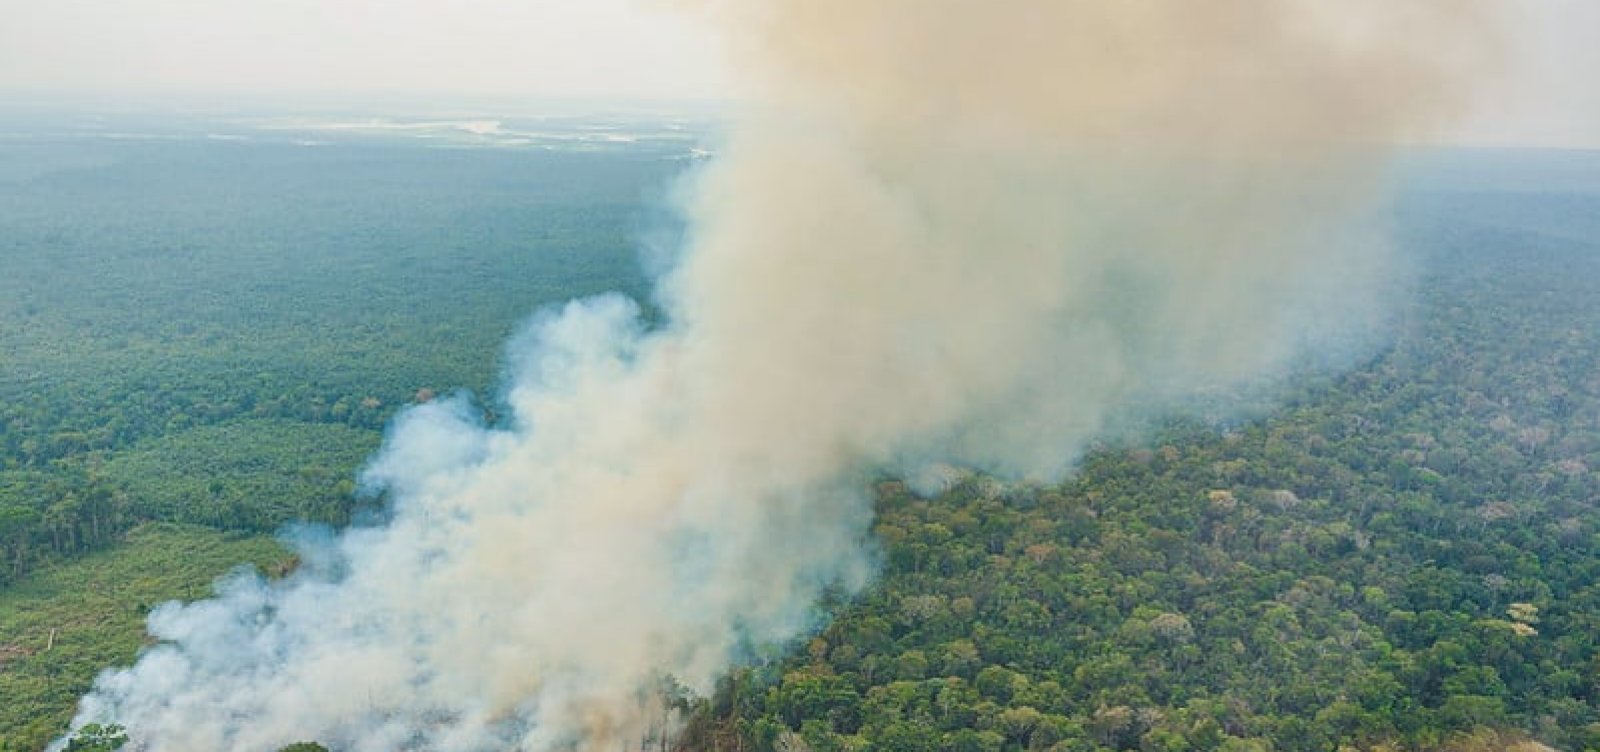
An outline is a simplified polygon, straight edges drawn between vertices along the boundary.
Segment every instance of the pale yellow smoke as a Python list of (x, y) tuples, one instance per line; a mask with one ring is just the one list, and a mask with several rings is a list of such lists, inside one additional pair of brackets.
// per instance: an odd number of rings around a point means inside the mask
[(1154, 400), (1247, 377), (1279, 363), (1304, 346), (1367, 324), (1395, 273), (1378, 225), (1371, 221), (1388, 153), (1401, 141), (1420, 139), (1455, 110), (1488, 38), (1483, 8), (1459, 1), (1169, 0), (829, 0), (781, 1), (698, 4), (728, 26), (755, 108), (740, 126), (696, 200), (697, 247), (669, 287), (729, 405), (718, 413), (750, 420), (723, 433), (734, 447), (779, 448), (786, 459), (824, 449), (808, 437), (814, 426), (845, 454), (910, 444), (1011, 472), (1054, 472), (1122, 400)]
[(1462, 105), (1466, 85), (1492, 58), (1491, 5), (1480, 0), (1209, 0), (1021, 0), (727, 1), (702, 0), (691, 4), (725, 24), (749, 97), (766, 100), (788, 111), (849, 122), (857, 131), (899, 139), (940, 138), (959, 132), (1030, 147), (1175, 148), (1214, 154), (1219, 147), (1270, 158), (1307, 145), (1389, 144), (1400, 138), (1426, 135)]

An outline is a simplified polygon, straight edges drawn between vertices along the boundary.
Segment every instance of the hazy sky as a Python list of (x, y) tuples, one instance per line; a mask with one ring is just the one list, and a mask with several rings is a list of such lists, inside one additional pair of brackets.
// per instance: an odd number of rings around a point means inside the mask
[[(676, 100), (720, 98), (727, 90), (713, 37), (663, 10), (667, 0), (365, 0), (0, 0), (0, 91), (67, 94), (224, 93), (252, 96), (352, 92), (427, 96), (458, 95), (545, 96)], [(1484, 81), (1475, 115), (1456, 137), (1475, 142), (1600, 146), (1600, 0), (1498, 0), (1510, 45), (1499, 81)]]
[(1496, 144), (1582, 146), (1600, 149), (1600, 0), (1494, 0), (1501, 8), (1507, 43), (1499, 80), (1484, 83), (1478, 97), (1476, 114), (1460, 129), (1460, 140)]
[(713, 43), (703, 31), (660, 9), (646, 10), (633, 0), (0, 0), (0, 88), (43, 90), (73, 89), (114, 93), (233, 92), (259, 94), (344, 92), (437, 95), (530, 95), (673, 99), (715, 97), (720, 84)]

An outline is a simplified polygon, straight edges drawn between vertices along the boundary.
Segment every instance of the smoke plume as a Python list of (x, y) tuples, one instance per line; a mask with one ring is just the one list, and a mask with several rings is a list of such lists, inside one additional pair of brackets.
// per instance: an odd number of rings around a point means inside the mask
[(635, 304), (617, 296), (575, 302), (543, 316), (513, 348), (508, 421), (486, 427), (462, 399), (426, 404), (403, 414), (365, 477), (394, 498), (391, 521), (304, 546), (305, 567), (284, 582), (234, 577), (212, 601), (159, 607), (149, 625), (161, 642), (130, 668), (101, 675), (77, 720), (123, 722), (140, 749), (256, 751), (311, 737), (348, 750), (615, 750), (663, 725), (656, 695), (666, 679), (703, 692), (731, 665), (816, 626), (811, 606), (824, 588), (858, 589), (869, 579), (867, 479), (886, 470), (909, 474), (950, 462), (1015, 477), (1057, 478), (1115, 415), (1242, 383), (1367, 327), (1393, 273), (1376, 218), (1387, 145), (1421, 137), (1456, 104), (1448, 94), (1480, 40), (1473, 5), (1459, 0), (998, 0), (743, 0), (695, 6), (727, 27), (749, 87), (745, 111), (686, 202), (692, 237), (657, 291), (668, 323), (647, 328)]

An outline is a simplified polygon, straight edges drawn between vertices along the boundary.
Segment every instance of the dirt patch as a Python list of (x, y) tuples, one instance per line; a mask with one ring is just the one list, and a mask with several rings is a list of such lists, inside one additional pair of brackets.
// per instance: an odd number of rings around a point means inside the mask
[(32, 655), (36, 651), (18, 644), (0, 644), (0, 671), (4, 671), (9, 662)]

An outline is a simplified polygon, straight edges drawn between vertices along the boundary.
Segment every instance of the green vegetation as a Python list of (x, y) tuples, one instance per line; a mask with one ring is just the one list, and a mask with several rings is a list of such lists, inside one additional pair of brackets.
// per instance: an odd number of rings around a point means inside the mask
[(650, 147), (600, 155), (537, 151), (461, 151), (360, 143), (325, 149), (278, 143), (219, 143), (202, 140), (104, 142), (36, 137), (0, 142), (0, 155), (22, 178), (0, 179), (0, 427), (0, 586), (45, 562), (105, 547), (141, 519), (190, 521), (237, 529), (269, 530), (294, 517), (340, 524), (352, 513), (346, 484), (396, 408), (456, 387), (492, 394), (504, 342), (533, 310), (577, 296), (618, 289), (642, 296), (646, 285), (636, 259), (642, 198), (665, 186), (684, 164)]
[[(397, 408), (461, 387), (492, 396), (502, 345), (532, 311), (577, 296), (619, 289), (642, 297), (645, 286), (637, 259), (642, 199), (663, 189), (685, 164), (653, 146), (585, 155), (537, 150), (441, 150), (376, 141), (313, 149), (281, 142), (7, 136), (0, 146), (0, 381), (0, 750), (36, 750), (63, 729), (75, 702), (102, 668), (129, 662), (142, 642), (144, 613), (165, 599), (203, 597), (213, 579), (240, 563), (281, 563), (285, 553), (263, 535), (294, 519), (344, 525), (357, 510), (355, 475)], [(101, 749), (114, 739), (84, 736), (80, 748)]]
[(378, 445), (378, 434), (340, 424), (314, 424), (272, 418), (201, 426), (144, 441), (106, 460), (100, 471), (108, 482), (124, 489), (130, 500), (129, 511), (138, 517), (182, 521), (269, 532), (294, 519), (337, 525), (347, 524), (355, 490), (351, 468), (359, 466)]
[[(1530, 738), (1567, 750), (1600, 749), (1600, 237), (1600, 160), (1593, 155), (1484, 154), (1435, 158), (1407, 198), (1401, 231), (1426, 268), (1393, 347), (1346, 372), (1296, 384), (1273, 411), (1244, 424), (1189, 417), (1093, 450), (1077, 476), (1057, 486), (1013, 486), (974, 476), (929, 499), (885, 479), (876, 496), (884, 578), (860, 598), (824, 603), (828, 627), (784, 654), (730, 675), (710, 698), (674, 698), (688, 717), (685, 750), (978, 752), (1146, 750), (1503, 750)], [(147, 610), (165, 599), (202, 597), (215, 577), (244, 562), (281, 572), (293, 562), (264, 534), (293, 519), (344, 525), (355, 513), (354, 474), (397, 408), (458, 386), (491, 395), (502, 343), (536, 307), (606, 289), (645, 294), (635, 252), (643, 198), (684, 166), (649, 147), (597, 153), (448, 150), (352, 142), (320, 150), (266, 143), (0, 141), (0, 145), (0, 283), (0, 750), (33, 750), (58, 733), (97, 671), (133, 658)], [(116, 749), (120, 728), (84, 729), (76, 749)]]
[(0, 750), (36, 750), (62, 731), (78, 698), (88, 689), (94, 676), (106, 667), (128, 664), (144, 641), (143, 622), (151, 607), (172, 599), (194, 599), (208, 595), (215, 577), (238, 565), (254, 565), (273, 572), (286, 565), (288, 553), (270, 538), (226, 533), (195, 526), (153, 522), (132, 529), (116, 547), (41, 570), (0, 591), (0, 698)]
[(66, 746), (66, 752), (112, 752), (126, 745), (128, 739), (125, 728), (115, 724), (105, 725), (91, 723), (85, 725), (70, 737)]
[[(1333, 380), (1302, 384), (1270, 417), (1234, 427), (1177, 421), (1147, 440), (1097, 449), (1067, 484), (1016, 488), (976, 476), (929, 500), (892, 481), (880, 485), (876, 536), (884, 547), (885, 579), (855, 603), (833, 604), (828, 628), (780, 662), (739, 672), (694, 707), (685, 749), (913, 752), (1168, 750), (1309, 752), (1339, 749), (1505, 750), (1529, 735), (1563, 750), (1600, 750), (1600, 360), (1600, 234), (1585, 234), (1600, 215), (1600, 190), (1574, 195), (1425, 194), (1412, 209), (1436, 256), (1392, 350)], [(1530, 227), (1526, 207), (1567, 204), (1575, 214), (1543, 215)]]

